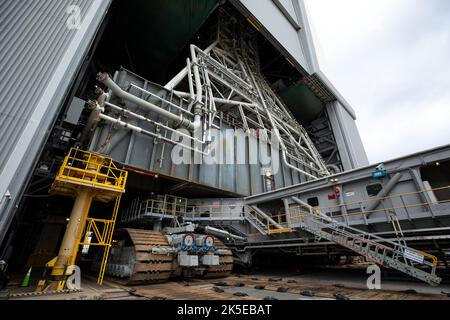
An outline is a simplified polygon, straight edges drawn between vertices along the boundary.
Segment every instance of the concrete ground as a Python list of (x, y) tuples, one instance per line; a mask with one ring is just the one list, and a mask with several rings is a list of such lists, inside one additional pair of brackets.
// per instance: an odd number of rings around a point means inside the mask
[[(342, 285), (348, 287), (363, 289), (367, 289), (367, 280), (369, 276), (365, 271), (365, 269), (316, 269), (316, 270), (297, 275), (289, 274), (284, 277), (302, 282), (320, 283), (326, 285)], [(399, 279), (393, 279), (382, 274), (381, 279), (381, 290), (397, 291), (414, 290), (419, 293), (428, 294), (441, 294), (442, 291), (450, 293), (450, 284), (441, 284), (436, 287), (431, 286), (426, 283), (420, 282), (403, 276)]]
[[(234, 275), (224, 279), (195, 279), (187, 281), (181, 280), (173, 280), (165, 283), (139, 286), (124, 286), (111, 279), (106, 279), (103, 286), (98, 285), (94, 277), (84, 276), (82, 283), (82, 292), (51, 295), (27, 295), (26, 292), (32, 292), (37, 284), (38, 277), (33, 277), (29, 287), (19, 288), (20, 281), (11, 281), (9, 288), (10, 294), (17, 294), (8, 299), (36, 300), (154, 300), (163, 299), (176, 300), (180, 299), (195, 300), (260, 300), (265, 299), (288, 300), (336, 300), (338, 294), (352, 300), (450, 300), (442, 291), (450, 293), (450, 284), (445, 284), (435, 287), (406, 278), (394, 279), (381, 276), (381, 290), (368, 290), (366, 285), (367, 277), (365, 270), (351, 269), (322, 269), (303, 270), (301, 273), (258, 272), (251, 275)], [(310, 297), (308, 292), (314, 293)]]
[(247, 294), (252, 297), (263, 299), (269, 297), (274, 298), (278, 300), (290, 300), (288, 301), (297, 300), (335, 300), (333, 299), (324, 298), (318, 297), (307, 297), (292, 293), (288, 293), (277, 292), (269, 290), (259, 290), (252, 288), (245, 288), (232, 287), (228, 288), (224, 288), (225, 292), (233, 294), (240, 292)]

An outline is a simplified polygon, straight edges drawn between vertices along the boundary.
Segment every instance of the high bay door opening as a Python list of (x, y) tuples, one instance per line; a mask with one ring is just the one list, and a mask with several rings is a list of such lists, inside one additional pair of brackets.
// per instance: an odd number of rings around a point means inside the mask
[(91, 103), (92, 110), (86, 131), (94, 133), (89, 147), (91, 151), (105, 153), (126, 165), (187, 181), (242, 195), (251, 195), (327, 176), (330, 172), (306, 131), (296, 120), (285, 104), (279, 98), (261, 72), (260, 61), (257, 48), (257, 33), (245, 22), (239, 21), (226, 10), (220, 8), (217, 21), (211, 28), (209, 45), (204, 50), (190, 44), (190, 54), (185, 67), (163, 87), (143, 79), (126, 70), (115, 73), (114, 78), (102, 72), (97, 79), (104, 84), (105, 91), (100, 91), (96, 101)]
[[(317, 149), (319, 157), (305, 157), (300, 165), (303, 174), (289, 166), (298, 167), (299, 163), (292, 158), (303, 158), (291, 151), (286, 152), (288, 165), (280, 169), (280, 174), (269, 177), (255, 177), (254, 181), (259, 180), (254, 187), (249, 181), (242, 181), (243, 189), (232, 186), (233, 181), (222, 187), (219, 180), (221, 175), (227, 175), (229, 171), (220, 173), (218, 168), (210, 168), (204, 178), (194, 169), (190, 180), (185, 172), (170, 173), (168, 168), (161, 169), (160, 176), (192, 182), (194, 188), (196, 184), (224, 190), (224, 194), (247, 195), (279, 188), (306, 181), (322, 175), (317, 172), (310, 172), (309, 167), (312, 163), (316, 170), (342, 171), (344, 169), (341, 157), (325, 107), (330, 98), (320, 91), (306, 72), (295, 67), (289, 59), (271, 44), (255, 27), (251, 17), (244, 16), (228, 2), (219, 6), (215, 1), (184, 2), (178, 7), (172, 3), (164, 5), (157, 1), (145, 5), (139, 1), (133, 1), (129, 4), (114, 3), (111, 17), (94, 59), (94, 67), (86, 78), (86, 90), (83, 94), (85, 100), (92, 99), (94, 86), (98, 84), (95, 80), (97, 73), (101, 71), (108, 72), (112, 79), (118, 69), (128, 70), (127, 75), (123, 71), (117, 79), (123, 88), (138, 96), (148, 100), (159, 101), (145, 92), (154, 90), (153, 94), (164, 95), (166, 100), (175, 99), (191, 100), (186, 95), (190, 88), (185, 80), (176, 90), (184, 92), (184, 97), (179, 97), (161, 89), (177, 74), (186, 67), (186, 58), (191, 58), (190, 46), (194, 45), (204, 52), (216, 40), (217, 26), (220, 16), (219, 12), (225, 7), (233, 19), (252, 35), (253, 46), (258, 60), (258, 70), (269, 85), (271, 90), (290, 115), (307, 131), (298, 134), (309, 136), (312, 147)], [(138, 157), (136, 168), (151, 171), (151, 160), (141, 160), (152, 156), (135, 151), (135, 156), (131, 151), (131, 157)], [(118, 156), (117, 160), (126, 163), (126, 151), (117, 149), (123, 148), (126, 143), (122, 141), (122, 146), (116, 147), (114, 151)], [(138, 7), (139, 11), (135, 19), (123, 20), (122, 12), (134, 13)], [(140, 31), (147, 30), (165, 30), (154, 37)], [(234, 119), (242, 118), (240, 114), (234, 117), (232, 127), (246, 127), (235, 123)], [(316, 163), (317, 159), (323, 158), (324, 167)], [(130, 137), (136, 135), (130, 133), (123, 139), (130, 141)], [(176, 16), (178, 20), (176, 24), (169, 24)], [(139, 88), (126, 86), (139, 83)], [(281, 136), (286, 135), (285, 129), (280, 131)], [(250, 122), (250, 127), (259, 127)], [(246, 171), (257, 170), (246, 167)], [(310, 148), (302, 142), (303, 148)], [(248, 120), (259, 122), (256, 118)], [(165, 16), (171, 17), (166, 22)], [(232, 141), (229, 148), (234, 148)], [(143, 86), (150, 87), (146, 91)], [(243, 177), (251, 175), (244, 173)], [(152, 167), (161, 166), (157, 164)]]
[[(275, 105), (281, 105), (282, 112), (288, 115), (290, 120), (285, 122), (279, 118), (272, 119), (284, 128), (278, 130), (285, 145), (279, 156), (279, 163), (284, 162), (277, 174), (268, 170), (267, 175), (261, 175), (256, 166), (242, 167), (244, 181), (230, 181), (241, 176), (241, 172), (231, 172), (235, 177), (229, 181), (218, 181), (230, 174), (230, 166), (224, 165), (222, 169), (211, 167), (203, 173), (193, 167), (192, 173), (180, 172), (171, 172), (166, 150), (152, 160), (149, 148), (144, 152), (139, 143), (132, 141), (131, 136), (137, 136), (137, 140), (150, 139), (124, 130), (113, 137), (98, 141), (99, 137), (94, 135), (90, 150), (104, 152), (111, 140), (115, 140), (110, 151), (114, 159), (151, 175), (158, 174), (160, 178), (182, 183), (189, 182), (193, 189), (203, 189), (202, 185), (214, 189), (213, 196), (222, 191), (223, 196), (255, 194), (307, 181), (322, 176), (326, 172), (344, 171), (344, 161), (325, 107), (331, 98), (325, 94), (306, 72), (295, 67), (290, 60), (256, 29), (250, 17), (244, 16), (228, 2), (219, 4), (215, 1), (149, 1), (134, 0), (129, 2), (113, 1), (107, 16), (72, 93), (74, 97), (65, 107), (37, 167), (45, 168), (43, 173), (51, 175), (56, 162), (61, 162), (69, 148), (79, 143), (89, 119), (90, 111), (85, 102), (96, 98), (95, 87), (100, 84), (96, 79), (98, 72), (108, 73), (112, 79), (118, 70), (123, 70), (116, 79), (124, 89), (139, 97), (149, 101), (158, 102), (157, 98), (149, 94), (163, 95), (166, 101), (172, 99), (177, 103), (192, 99), (185, 94), (190, 91), (186, 79), (175, 90), (184, 92), (181, 97), (164, 88), (186, 65), (186, 58), (191, 58), (190, 46), (194, 45), (203, 52), (215, 41), (220, 16), (219, 12), (225, 8), (233, 18), (236, 24), (244, 27), (238, 32), (251, 34), (252, 45), (258, 60), (256, 70), (268, 86), (262, 90), (264, 95), (267, 90), (276, 97)], [(229, 110), (219, 105), (226, 119), (220, 119), (217, 113), (212, 125), (221, 128), (219, 121), (229, 121), (232, 125), (224, 123), (223, 128), (252, 129), (263, 132), (260, 127), (273, 128), (269, 119), (262, 125), (248, 105), (232, 106), (235, 110)], [(219, 93), (212, 87), (214, 98), (227, 99), (229, 91)], [(222, 157), (236, 148), (236, 141), (230, 141)], [(303, 126), (304, 130), (290, 125), (288, 121), (293, 121)], [(133, 148), (127, 158), (126, 144)], [(246, 163), (249, 156), (248, 151), (242, 152)], [(190, 118), (188, 113), (180, 112), (184, 119)], [(240, 108), (249, 120), (243, 121)], [(174, 171), (187, 171), (176, 166)], [(83, 141), (88, 145), (90, 136)], [(122, 110), (116, 109), (114, 114), (119, 114)], [(132, 115), (126, 114), (127, 120), (131, 119)], [(217, 79), (210, 79), (216, 86)], [(251, 175), (251, 180), (256, 181), (254, 185), (249, 181)], [(299, 140), (299, 136), (310, 137)], [(225, 137), (227, 143), (232, 137)], [(302, 148), (311, 150), (305, 153)], [(189, 101), (184, 108), (189, 108)], [(219, 55), (220, 46), (216, 48)], [(235, 35), (227, 35), (231, 39)]]
[[(219, 6), (217, 1), (151, 1), (133, 0), (128, 2), (114, 0), (91, 48), (63, 105), (59, 106), (59, 115), (39, 159), (35, 162), (33, 174), (23, 193), (27, 195), (22, 200), (1, 249), (5, 257), (16, 257), (10, 268), (31, 264), (35, 266), (41, 265), (56, 253), (62, 238), (68, 212), (72, 205), (71, 201), (57, 195), (49, 197), (48, 192), (57, 171), (71, 147), (78, 143), (89, 118), (89, 109), (85, 102), (95, 98), (96, 74), (102, 70), (112, 75), (122, 67), (131, 71), (128, 75), (143, 83), (143, 78), (164, 85), (186, 66), (186, 57), (190, 57), (190, 43), (204, 50), (212, 43), (210, 33), (218, 21), (220, 7), (226, 7), (238, 21), (245, 24), (246, 28), (253, 28), (252, 24), (228, 2)], [(124, 207), (128, 207), (133, 199), (153, 193), (160, 194), (168, 193), (190, 198), (214, 197), (235, 197), (241, 195), (261, 192), (282, 186), (286, 183), (301, 183), (301, 175), (297, 173), (291, 174), (285, 173), (273, 177), (261, 176), (259, 170), (254, 170), (258, 181), (252, 185), (247, 182), (244, 190), (233, 189), (236, 182), (229, 180), (229, 168), (225, 165), (223, 171), (214, 173), (217, 180), (222, 175), (222, 188), (215, 188), (203, 182), (210, 180), (207, 169), (203, 179), (196, 182), (187, 182), (183, 179), (133, 167), (130, 171), (129, 188), (122, 201)], [(253, 29), (262, 73), (278, 95), (283, 96), (284, 91), (300, 82), (307, 75), (296, 69), (261, 33)], [(323, 116), (325, 103), (310, 89), (303, 85), (302, 97), (307, 90), (309, 99), (294, 99), (297, 104), (286, 106), (308, 130), (313, 119), (325, 119), (325, 129), (332, 135), (331, 126)], [(313, 101), (312, 105), (320, 106), (315, 113), (300, 116), (296, 113), (307, 109), (308, 101)], [(326, 158), (327, 165), (332, 163), (341, 166), (339, 152), (334, 152), (332, 161)], [(320, 148), (319, 153), (329, 147), (312, 136), (313, 143)], [(178, 90), (188, 92), (189, 88), (179, 86)], [(48, 236), (49, 241), (34, 241), (31, 239), (43, 239)], [(124, 135), (131, 136), (130, 132), (123, 131)], [(241, 177), (238, 172), (235, 177)]]

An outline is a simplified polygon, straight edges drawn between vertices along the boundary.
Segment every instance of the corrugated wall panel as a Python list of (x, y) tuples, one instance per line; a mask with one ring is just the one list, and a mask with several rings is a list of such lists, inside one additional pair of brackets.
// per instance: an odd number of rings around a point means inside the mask
[[(0, 15), (7, 14), (0, 22), (0, 41), (2, 45), (0, 53), (0, 104), (0, 151), (0, 170), (2, 170), (21, 134), (36, 106), (37, 98), (41, 95), (62, 57), (64, 52), (75, 33), (66, 26), (68, 15), (66, 11), (69, 1), (51, 0), (42, 1), (38, 0), (25, 1), (5, 0), (0, 7)], [(93, 2), (86, 0), (76, 0), (69, 3), (80, 6), (81, 16), (85, 15), (87, 9)]]
[[(0, 243), (3, 238), (24, 185), (52, 123), (60, 110), (63, 99), (77, 73), (112, 0), (29, 0), (25, 1), (9, 0), (0, 0), (0, 176)], [(67, 22), (70, 17), (69, 6), (79, 7), (80, 29), (68, 28)]]

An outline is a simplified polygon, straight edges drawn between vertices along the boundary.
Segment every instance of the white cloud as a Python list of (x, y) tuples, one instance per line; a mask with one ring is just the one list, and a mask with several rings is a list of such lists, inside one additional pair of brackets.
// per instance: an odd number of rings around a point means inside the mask
[(450, 2), (446, 0), (305, 0), (308, 6), (318, 48), (321, 67), (357, 112), (357, 122), (370, 162), (378, 162), (450, 143), (450, 129), (448, 124), (450, 117)]

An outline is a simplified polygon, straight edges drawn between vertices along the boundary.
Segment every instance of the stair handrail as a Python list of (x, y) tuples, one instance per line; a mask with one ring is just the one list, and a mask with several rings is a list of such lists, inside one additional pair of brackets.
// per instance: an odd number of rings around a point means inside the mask
[[(333, 229), (333, 226), (337, 225), (343, 229), (342, 231), (338, 231), (342, 233), (346, 232), (348, 238), (353, 238), (357, 237), (369, 246), (374, 246), (377, 248), (383, 248), (386, 252), (392, 252), (392, 254), (398, 253), (408, 261), (410, 265), (419, 264), (431, 267), (431, 274), (435, 275), (437, 265), (438, 261), (436, 257), (423, 251), (417, 250), (412, 248), (381, 237), (344, 224), (322, 213), (315, 208), (304, 203), (299, 204), (297, 207), (289, 208), (289, 214), (291, 218), (297, 218), (292, 216), (292, 209), (302, 207), (308, 209), (302, 213), (299, 217), (306, 217), (311, 216), (320, 220), (324, 227)], [(421, 262), (417, 261), (419, 256), (423, 256), (423, 261)], [(300, 223), (305, 227), (306, 223)], [(367, 237), (367, 239), (361, 237), (361, 235)], [(384, 244), (378, 243), (383, 242)]]

